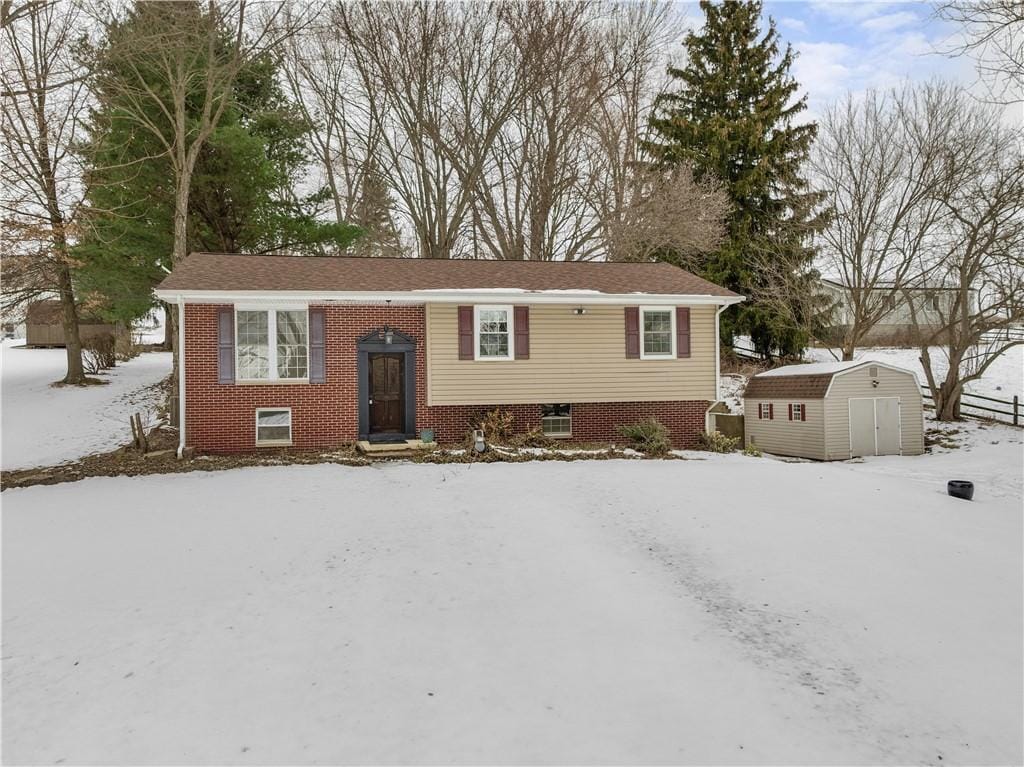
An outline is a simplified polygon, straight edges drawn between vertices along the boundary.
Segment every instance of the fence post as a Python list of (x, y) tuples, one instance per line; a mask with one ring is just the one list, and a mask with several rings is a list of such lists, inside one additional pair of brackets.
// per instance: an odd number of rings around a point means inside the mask
[(1018, 427), (1019, 423), (1019, 396), (1014, 394), (1013, 401), (1013, 425)]

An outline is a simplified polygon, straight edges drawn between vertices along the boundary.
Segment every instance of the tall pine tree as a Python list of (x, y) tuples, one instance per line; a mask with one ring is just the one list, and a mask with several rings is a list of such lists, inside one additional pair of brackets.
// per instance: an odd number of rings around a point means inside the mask
[(825, 223), (816, 211), (823, 195), (812, 190), (801, 172), (818, 127), (813, 122), (797, 124), (797, 117), (806, 109), (806, 96), (796, 97), (798, 85), (789, 73), (794, 55), (788, 44), (783, 51), (773, 20), (769, 19), (767, 32), (761, 32), (762, 2), (700, 0), (706, 23), (700, 31), (688, 33), (684, 43), (688, 56), (685, 66), (667, 70), (676, 87), (660, 95), (650, 122), (652, 136), (644, 147), (655, 163), (666, 168), (683, 162), (691, 165), (698, 180), (712, 175), (724, 182), (732, 203), (727, 242), (707, 260), (705, 277), (753, 298), (723, 314), (723, 337), (730, 343), (734, 334), (749, 334), (759, 352), (766, 354), (797, 354), (808, 341), (803, 332), (778, 312), (756, 300), (766, 276), (760, 267), (767, 260), (810, 290), (814, 256), (809, 237)]
[[(191, 179), (187, 236), (189, 251), (258, 252), (284, 251), (320, 255), (346, 249), (362, 232), (357, 226), (320, 220), (318, 210), (328, 201), (326, 188), (301, 196), (294, 187), (308, 161), (307, 137), (312, 126), (286, 98), (278, 80), (279, 61), (267, 55), (250, 61), (234, 80), (230, 103), (201, 152)], [(132, 321), (153, 307), (152, 289), (171, 267), (175, 189), (173, 174), (164, 146), (151, 132), (140, 130), (136, 120), (124, 118), (125, 101), (150, 104), (153, 125), (162, 125), (157, 104), (138, 99), (129, 91), (103, 88), (108, 76), (94, 89), (97, 102), (88, 126), (90, 140), (87, 149), (88, 223), (73, 253), (80, 265), (75, 279), (91, 308), (114, 319)], [(203, 6), (193, 2), (170, 4), (138, 2), (107, 32), (124, 40), (143, 39), (142, 31), (173, 23), (177, 12), (205, 13)], [(92, 65), (101, 71), (126, 66), (108, 40), (94, 51)], [(162, 93), (170, 88), (164, 72), (155, 65), (143, 71), (147, 87)], [(196, 121), (202, 100), (188, 96), (189, 120)], [(201, 58), (203, 40), (197, 40), (189, 55)], [(130, 65), (139, 68), (145, 57), (135, 56)]]

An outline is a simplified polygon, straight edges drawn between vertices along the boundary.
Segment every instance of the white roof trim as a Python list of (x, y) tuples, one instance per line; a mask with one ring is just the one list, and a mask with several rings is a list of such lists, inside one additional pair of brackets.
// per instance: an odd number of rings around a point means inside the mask
[(665, 294), (607, 294), (584, 290), (532, 291), (505, 289), (453, 290), (427, 290), (384, 292), (310, 291), (252, 291), (176, 290), (155, 290), (156, 298), (167, 302), (208, 303), (266, 302), (295, 301), (313, 303), (393, 302), (477, 304), (539, 304), (636, 305), (640, 299), (646, 305), (672, 306), (681, 304), (722, 306), (742, 302), (745, 298), (707, 295)]

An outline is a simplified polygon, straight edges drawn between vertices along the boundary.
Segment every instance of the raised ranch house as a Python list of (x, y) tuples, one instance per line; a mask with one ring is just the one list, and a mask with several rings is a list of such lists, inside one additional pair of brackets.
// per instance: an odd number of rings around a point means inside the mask
[(183, 350), (180, 381), (181, 445), (209, 452), (245, 451), (264, 446), (325, 448), (361, 440), (389, 442), (413, 439), (431, 429), (440, 443), (462, 441), (474, 417), (498, 406), (513, 412), (517, 430), (540, 428), (552, 436), (584, 441), (621, 441), (617, 428), (652, 416), (668, 426), (675, 446), (693, 446), (704, 427), (707, 410), (718, 397), (718, 313), (743, 297), (668, 264), (649, 263), (537, 262), (271, 256), (195, 253), (180, 262), (158, 288), (156, 296), (180, 309), (179, 344)]

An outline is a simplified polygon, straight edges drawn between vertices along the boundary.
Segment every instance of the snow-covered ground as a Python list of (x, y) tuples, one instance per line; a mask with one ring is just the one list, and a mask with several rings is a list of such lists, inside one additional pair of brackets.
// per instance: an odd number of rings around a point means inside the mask
[[(976, 439), (971, 460), (1001, 469), (1002, 478), (968, 472), (942, 455), (833, 465), (703, 454), (706, 460), (454, 465), (297, 466), (87, 481), (3, 492), (4, 758), (9, 763), (198, 764), (428, 763), (1019, 764), (1022, 758), (1022, 591), (1021, 446)], [(973, 504), (945, 496), (944, 479), (953, 473), (981, 480)]]
[(152, 387), (171, 373), (171, 353), (145, 353), (96, 377), (106, 380), (108, 384), (79, 387), (52, 387), (66, 373), (66, 353), (64, 349), (25, 349), (23, 340), (4, 340), (0, 349), (0, 426), (2, 433), (1, 467), (7, 469), (51, 465), (114, 448), (131, 440), (131, 431), (128, 419), (133, 412), (140, 412), (145, 422), (151, 420), (162, 395)]
[[(967, 391), (975, 394), (1009, 400), (1015, 395), (1024, 396), (1024, 345), (1018, 345), (1001, 354), (981, 378), (968, 384)], [(917, 373), (919, 381), (923, 386), (927, 385), (918, 349), (901, 348), (861, 348), (854, 353), (855, 360), (868, 359), (890, 364), (912, 370)], [(948, 367), (948, 358), (941, 347), (931, 347), (930, 352), (934, 373), (938, 376), (944, 376)], [(831, 362), (837, 358), (826, 348), (809, 348), (804, 356), (811, 362)]]

